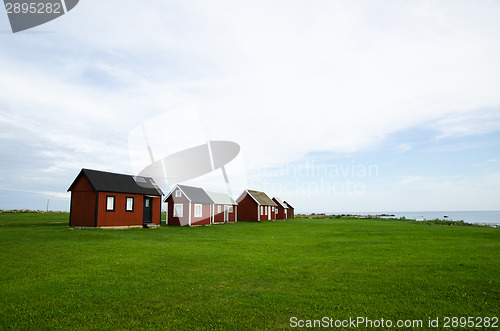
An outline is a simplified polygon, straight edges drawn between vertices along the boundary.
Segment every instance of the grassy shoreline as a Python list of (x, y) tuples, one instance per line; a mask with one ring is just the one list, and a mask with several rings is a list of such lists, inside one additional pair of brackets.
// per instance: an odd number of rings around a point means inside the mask
[(9, 225), (0, 227), (0, 255), (2, 270), (0, 274), (0, 329), (123, 329), (138, 328), (281, 329), (290, 327), (290, 318), (313, 319), (327, 316), (343, 319), (360, 316), (376, 319), (423, 319), (451, 316), (498, 316), (500, 309), (500, 233), (498, 229), (485, 227), (423, 226), (419, 223), (372, 219), (299, 219), (262, 223), (242, 222), (217, 226), (185, 228), (163, 226), (156, 229), (132, 229), (113, 231), (94, 229), (73, 229), (62, 223), (67, 214), (0, 214), (0, 223)]

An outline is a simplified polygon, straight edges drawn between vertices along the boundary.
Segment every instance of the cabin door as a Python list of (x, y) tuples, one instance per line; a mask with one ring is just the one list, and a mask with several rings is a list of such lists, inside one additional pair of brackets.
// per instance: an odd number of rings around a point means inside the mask
[(224, 206), (224, 222), (226, 222), (226, 224), (229, 220), (229, 206)]
[(152, 198), (150, 197), (146, 197), (145, 195), (144, 199), (143, 212), (143, 223), (152, 223)]

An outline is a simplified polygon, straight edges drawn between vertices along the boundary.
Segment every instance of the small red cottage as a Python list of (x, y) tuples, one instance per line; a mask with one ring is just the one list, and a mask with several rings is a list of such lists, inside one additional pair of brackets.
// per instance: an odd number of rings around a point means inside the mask
[(152, 178), (113, 173), (87, 169), (82, 169), (68, 190), (71, 194), (70, 217), (69, 225), (77, 227), (136, 226), (143, 226), (160, 225), (161, 209), (161, 198), (163, 194)]
[(287, 205), (288, 208), (287, 213), (287, 218), (290, 219), (294, 219), (294, 208), (286, 201), (283, 202)]
[(283, 220), (289, 218), (287, 217), (288, 211), (288, 205), (280, 199), (274, 196), (272, 200), (277, 204), (276, 210), (277, 208), (276, 219)]
[(214, 203), (213, 207), (212, 224), (216, 223), (220, 223), (237, 222), (237, 203), (228, 195), (223, 193), (211, 192), (206, 191), (207, 193)]
[(212, 210), (214, 202), (212, 200), (202, 188), (180, 185), (176, 185), (172, 191), (167, 196), (164, 200), (167, 204), (167, 225), (187, 226), (200, 225), (210, 225), (212, 221)]
[(238, 218), (241, 220), (251, 221), (276, 220), (276, 209), (277, 205), (263, 192), (251, 190), (245, 190), (236, 201), (238, 204)]

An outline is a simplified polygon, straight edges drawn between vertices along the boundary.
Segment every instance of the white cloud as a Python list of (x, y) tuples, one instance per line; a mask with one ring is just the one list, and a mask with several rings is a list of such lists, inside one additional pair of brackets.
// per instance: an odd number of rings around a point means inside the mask
[(402, 179), (401, 178), (400, 184), (403, 185), (413, 184), (417, 182), (421, 182), (426, 179), (425, 177), (421, 176), (407, 176)]
[(439, 119), (435, 122), (431, 123), (429, 126), (439, 132), (438, 139), (461, 136), (469, 136), (481, 134), (486, 134), (492, 132), (500, 131), (500, 114), (497, 107), (497, 109), (477, 109), (476, 111), (464, 112), (457, 112), (452, 115), (454, 116), (447, 116)]
[[(455, 132), (477, 132), (468, 125), (470, 118), (476, 118), (479, 127), (488, 119), (477, 119), (478, 109), (497, 106), (500, 102), (496, 87), (500, 84), (499, 47), (496, 43), (499, 13), (494, 2), (479, 6), (468, 2), (450, 3), (428, 3), (412, 2), (382, 7), (368, 3), (320, 2), (313, 6), (302, 2), (240, 3), (221, 1), (206, 3), (180, 2), (122, 2), (118, 8), (110, 0), (81, 5), (58, 24), (67, 29), (60, 38), (75, 34), (75, 43), (83, 45), (75, 59), (58, 59), (68, 71), (54, 76), (33, 64), (22, 74), (18, 65), (13, 72), (3, 72), (3, 89), (16, 104), (28, 94), (32, 103), (43, 106), (46, 117), (53, 118), (63, 109), (71, 116), (60, 125), (66, 125), (88, 114), (84, 119), (90, 123), (109, 122), (115, 129), (129, 123), (124, 115), (140, 114), (146, 109), (165, 109), (176, 98), (195, 104), (203, 115), (210, 136), (235, 138), (248, 152), (250, 166), (257, 166), (292, 161), (312, 150), (329, 151), (354, 151), (375, 146), (388, 135), (408, 128), (438, 120), (440, 132)], [(75, 80), (87, 69), (92, 69), (124, 85), (116, 91), (105, 86), (78, 85), (73, 87), (64, 81)], [(275, 149), (261, 149), (270, 141), (287, 141)], [(227, 123), (223, 131), (216, 123)], [(100, 59), (94, 52), (107, 55)], [(491, 131), (499, 126), (490, 124)], [(148, 64), (148, 56), (155, 60)]]
[[(440, 119), (453, 117), (457, 113), (474, 115), (478, 108), (497, 106), (500, 102), (496, 89), (500, 77), (496, 58), (500, 50), (495, 44), (496, 36), (490, 28), (497, 26), (498, 11), (478, 10), (476, 5), (464, 3), (457, 5), (404, 5), (401, 19), (391, 11), (401, 9), (398, 5), (373, 14), (376, 21), (359, 6), (346, 4), (342, 6), (322, 4), (315, 9), (299, 3), (245, 5), (245, 13), (241, 15), (235, 5), (229, 5), (222, 10), (211, 3), (201, 9), (205, 14), (198, 24), (208, 28), (198, 35), (208, 38), (203, 42), (196, 38), (186, 40), (183, 44), (203, 45), (203, 57), (208, 58), (225, 76), (233, 79), (234, 86), (202, 86), (207, 92), (201, 94), (198, 107), (213, 117), (208, 126), (215, 127), (213, 134), (235, 136), (253, 157), (248, 161), (253, 166), (291, 161), (312, 150), (331, 151), (353, 151), (374, 146), (389, 134)], [(223, 117), (228, 126), (222, 131), (212, 123)], [(279, 148), (263, 149), (270, 141), (278, 142)], [(220, 46), (220, 39), (228, 40), (228, 44), (216, 49), (212, 45)], [(238, 57), (234, 59), (228, 59), (227, 53)], [(229, 74), (232, 68), (236, 68), (234, 75)]]
[(60, 199), (69, 199), (70, 197), (70, 192), (48, 191), (31, 190), (21, 189), (10, 188), (4, 187), (0, 187), (0, 190), (5, 190), (13, 192), (17, 192), (30, 193), (44, 196), (49, 198)]
[(410, 144), (402, 143), (404, 144), (399, 144), (397, 147), (397, 149), (401, 152), (406, 152), (411, 151), (412, 147)]

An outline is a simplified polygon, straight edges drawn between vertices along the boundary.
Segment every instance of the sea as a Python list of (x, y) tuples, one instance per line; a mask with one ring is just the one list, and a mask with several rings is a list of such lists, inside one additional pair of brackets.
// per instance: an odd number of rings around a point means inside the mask
[[(420, 221), (439, 219), (444, 220), (463, 221), (469, 223), (492, 225), (500, 225), (500, 211), (419, 211), (397, 212), (389, 212), (385, 211), (383, 212), (371, 212), (349, 213), (355, 215), (395, 215), (389, 217), (400, 218), (404, 217), (408, 219), (414, 219)], [(338, 213), (332, 213), (337, 215)]]

